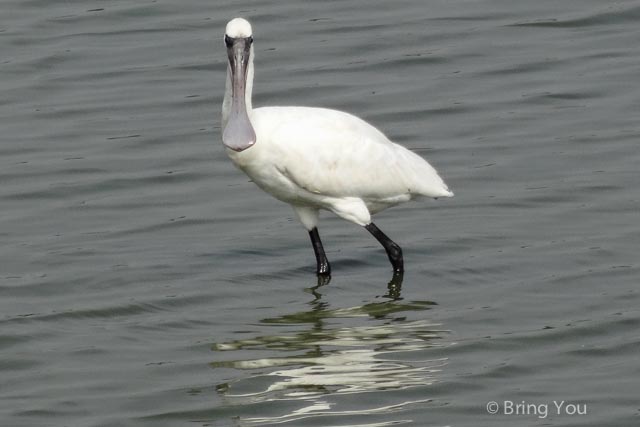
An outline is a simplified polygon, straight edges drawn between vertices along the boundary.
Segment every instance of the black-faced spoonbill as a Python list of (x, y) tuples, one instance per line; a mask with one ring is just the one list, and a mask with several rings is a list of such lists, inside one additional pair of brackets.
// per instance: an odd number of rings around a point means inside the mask
[(251, 25), (245, 19), (235, 18), (227, 23), (224, 40), (227, 48), (228, 62), (226, 88), (222, 110), (223, 142), (233, 163), (250, 177), (262, 190), (291, 205), (299, 220), (309, 232), (317, 262), (317, 275), (330, 275), (330, 268), (317, 228), (320, 209), (328, 210), (343, 218), (366, 228), (384, 248), (396, 274), (403, 274), (402, 250), (372, 222), (371, 215), (390, 207), (420, 197), (453, 197), (452, 193), (433, 167), (420, 156), (392, 142), (373, 126), (350, 114), (330, 109), (305, 107), (263, 107), (253, 109), (251, 100), (254, 71), (253, 63), (254, 51)]

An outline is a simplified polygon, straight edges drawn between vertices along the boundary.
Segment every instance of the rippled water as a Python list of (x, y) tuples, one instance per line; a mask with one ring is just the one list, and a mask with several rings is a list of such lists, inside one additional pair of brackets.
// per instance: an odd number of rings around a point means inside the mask
[[(224, 2), (4, 0), (0, 32), (0, 115), (3, 129), (0, 147), (0, 420), (3, 426), (389, 426), (638, 425), (640, 294), (638, 284), (640, 126), (640, 6), (635, 1), (460, 1)], [(401, 206), (377, 215), (376, 223), (404, 248), (407, 272), (402, 283), (392, 282), (385, 254), (366, 231), (325, 214), (320, 229), (334, 272), (332, 282), (318, 286), (308, 237), (288, 207), (263, 194), (230, 164), (221, 146), (219, 120), (226, 64), (221, 38), (225, 22), (238, 14), (252, 19), (256, 42), (255, 105), (315, 105), (348, 110), (372, 122), (396, 141), (429, 158), (457, 194), (454, 199)], [(486, 411), (493, 400), (499, 414)]]

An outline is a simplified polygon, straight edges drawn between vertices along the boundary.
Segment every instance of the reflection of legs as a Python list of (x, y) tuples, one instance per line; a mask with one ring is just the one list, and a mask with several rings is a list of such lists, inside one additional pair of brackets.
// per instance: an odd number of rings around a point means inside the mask
[(372, 222), (364, 226), (380, 243), (384, 248), (393, 267), (395, 273), (400, 273), (404, 271), (403, 266), (403, 262), (402, 249), (379, 229), (373, 222)]
[(330, 275), (330, 265), (326, 256), (324, 250), (318, 231), (317, 227), (314, 227), (309, 233), (317, 262), (317, 275)]

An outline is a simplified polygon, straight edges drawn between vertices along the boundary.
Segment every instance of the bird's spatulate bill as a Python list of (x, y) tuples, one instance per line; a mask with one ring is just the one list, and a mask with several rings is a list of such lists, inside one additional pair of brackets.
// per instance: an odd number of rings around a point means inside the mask
[(224, 145), (233, 150), (239, 152), (251, 147), (256, 141), (256, 135), (247, 113), (245, 97), (245, 93), (247, 78), (247, 70), (249, 58), (249, 46), (242, 42), (237, 42), (230, 48), (229, 57), (229, 65), (231, 69), (232, 87), (232, 103), (229, 119), (223, 133), (223, 141)]

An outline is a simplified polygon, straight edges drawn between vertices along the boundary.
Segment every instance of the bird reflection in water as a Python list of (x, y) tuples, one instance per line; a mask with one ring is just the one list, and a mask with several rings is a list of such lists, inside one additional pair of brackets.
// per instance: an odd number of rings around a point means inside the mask
[[(404, 272), (400, 271), (398, 272), (394, 272), (392, 277), (387, 286), (388, 293), (383, 296), (392, 300), (401, 300), (401, 292), (404, 274)], [(331, 280), (331, 275), (317, 275), (317, 285), (309, 289), (312, 294), (317, 298), (315, 299), (320, 299), (321, 295), (318, 291), (321, 287), (329, 284)]]
[[(231, 368), (250, 371), (249, 375), (218, 385), (217, 389), (229, 405), (247, 405), (279, 401), (281, 405), (269, 406), (287, 412), (261, 417), (243, 418), (247, 425), (264, 425), (327, 416), (383, 415), (402, 411), (407, 406), (428, 401), (421, 399), (374, 407), (341, 409), (343, 396), (368, 392), (385, 392), (383, 401), (389, 402), (390, 391), (431, 385), (446, 364), (446, 359), (428, 357), (429, 348), (443, 348), (449, 332), (426, 320), (407, 320), (409, 313), (429, 310), (436, 303), (429, 301), (403, 301), (400, 296), (402, 276), (395, 275), (388, 285), (384, 301), (345, 308), (331, 308), (328, 302), (322, 300), (322, 291), (325, 281), (308, 290), (315, 298), (309, 302), (309, 310), (264, 319), (259, 323), (276, 327), (278, 332), (245, 339), (215, 344), (212, 349), (222, 358), (239, 353), (243, 355), (268, 352), (270, 356), (235, 360), (217, 361), (210, 364), (214, 368)], [(297, 403), (298, 409), (291, 411), (291, 405), (284, 402)]]

